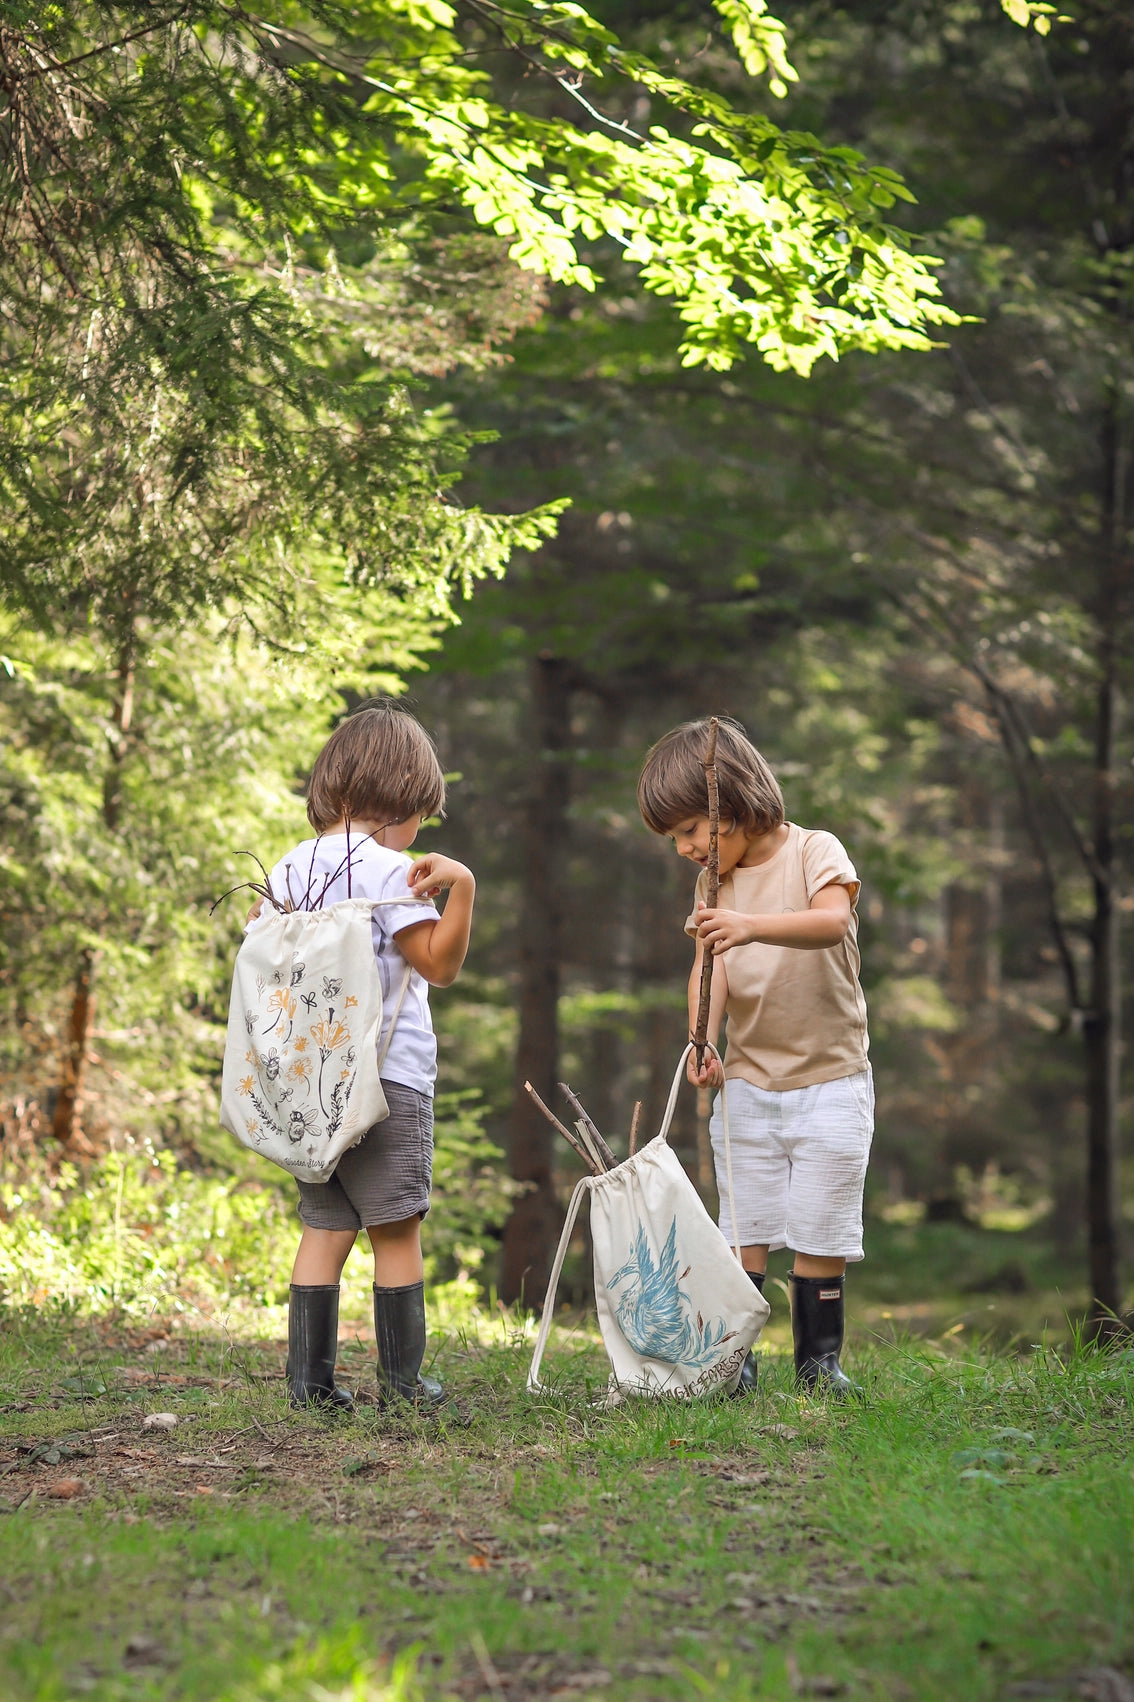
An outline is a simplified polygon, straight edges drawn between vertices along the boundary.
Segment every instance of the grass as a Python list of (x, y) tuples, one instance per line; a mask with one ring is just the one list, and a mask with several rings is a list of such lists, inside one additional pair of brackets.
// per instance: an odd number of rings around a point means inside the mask
[[(1134, 1491), (1130, 1449), (1134, 1351), (1042, 1351), (1019, 1357), (931, 1342), (861, 1340), (849, 1361), (870, 1392), (866, 1404), (842, 1409), (796, 1397), (780, 1321), (762, 1355), (762, 1392), (754, 1401), (594, 1408), (606, 1363), (587, 1327), (557, 1332), (546, 1362), (560, 1379), (552, 1395), (533, 1401), (522, 1392), (532, 1333), (499, 1318), (437, 1343), (436, 1364), (454, 1398), (440, 1422), (384, 1415), (371, 1405), (344, 1422), (285, 1410), (279, 1343), (21, 1313), (4, 1319), (0, 1358), (0, 1673), (10, 1702), (207, 1702), (340, 1697), (375, 1702), (568, 1697), (769, 1701), (807, 1695), (978, 1702), (1012, 1696), (1120, 1697), (1134, 1664), (1131, 1573)], [(373, 1377), (373, 1348), (364, 1334), (342, 1347), (344, 1379), (363, 1390)], [(171, 1431), (143, 1425), (157, 1411), (176, 1416)]]

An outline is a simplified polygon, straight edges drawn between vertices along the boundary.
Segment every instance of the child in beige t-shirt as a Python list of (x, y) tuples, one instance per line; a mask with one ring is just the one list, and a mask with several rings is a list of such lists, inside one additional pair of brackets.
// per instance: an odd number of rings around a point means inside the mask
[[(710, 1123), (722, 1202), (721, 1227), (731, 1243), (739, 1240), (745, 1270), (762, 1291), (769, 1251), (788, 1246), (795, 1254), (791, 1283), (796, 1375), (802, 1386), (843, 1396), (857, 1391), (838, 1363), (844, 1334), (843, 1292), (846, 1262), (862, 1259), (862, 1199), (873, 1126), (873, 1089), (869, 1063), (866, 1008), (859, 980), (856, 903), (861, 883), (844, 848), (830, 832), (802, 829), (785, 819), (782, 795), (771, 770), (736, 722), (720, 719), (716, 762), (720, 804), (718, 905), (709, 910), (704, 903), (710, 829), (704, 760), (709, 722), (691, 722), (668, 733), (648, 754), (637, 789), (642, 816), (652, 831), (672, 838), (678, 854), (702, 866), (686, 931), (697, 941), (689, 992), (691, 1028), (695, 1019), (704, 951), (714, 955), (709, 1038), (715, 1045), (723, 1016), (728, 1018), (724, 1065), (709, 1057), (700, 1071), (690, 1055), (689, 1079), (727, 1094), (733, 1162), (734, 1227), (725, 1188), (720, 1097)], [(755, 1362), (749, 1358), (740, 1388), (755, 1388)]]

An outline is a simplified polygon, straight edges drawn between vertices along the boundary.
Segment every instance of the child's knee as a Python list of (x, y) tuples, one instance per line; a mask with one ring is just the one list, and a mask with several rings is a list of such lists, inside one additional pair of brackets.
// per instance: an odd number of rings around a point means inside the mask
[(392, 1242), (412, 1240), (418, 1236), (422, 1219), (419, 1213), (408, 1218), (391, 1223), (369, 1226), (367, 1233), (373, 1245), (388, 1244)]

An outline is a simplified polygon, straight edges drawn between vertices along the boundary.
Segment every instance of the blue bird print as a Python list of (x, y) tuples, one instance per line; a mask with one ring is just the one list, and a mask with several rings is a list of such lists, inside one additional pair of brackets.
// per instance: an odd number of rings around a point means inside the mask
[(680, 1285), (676, 1245), (676, 1216), (671, 1225), (660, 1259), (655, 1263), (644, 1225), (640, 1224), (628, 1260), (606, 1283), (610, 1291), (625, 1281), (626, 1287), (615, 1303), (619, 1327), (629, 1344), (640, 1355), (674, 1365), (701, 1367), (719, 1357), (720, 1349), (734, 1334), (720, 1317), (706, 1322), (699, 1313), (694, 1320), (691, 1301)]

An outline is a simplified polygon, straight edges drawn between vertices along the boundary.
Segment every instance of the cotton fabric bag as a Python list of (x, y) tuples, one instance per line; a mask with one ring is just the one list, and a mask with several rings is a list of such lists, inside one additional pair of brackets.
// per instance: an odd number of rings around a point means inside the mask
[(240, 1141), (303, 1181), (319, 1183), (330, 1179), (341, 1156), (390, 1113), (379, 1075), (412, 972), (407, 962), (381, 1055), (377, 1046), (383, 1018), (382, 986), (372, 943), (371, 915), (378, 904), (418, 904), (423, 901), (408, 897), (393, 900), (347, 899), (318, 909), (282, 911), (270, 906), (244, 938), (234, 968), (222, 1077), (221, 1124)]
[[(527, 1386), (532, 1394), (540, 1391), (539, 1371), (553, 1319), (558, 1279), (583, 1196), (590, 1194), (596, 1301), (602, 1338), (611, 1361), (611, 1397), (632, 1394), (690, 1399), (709, 1392), (735, 1390), (746, 1355), (765, 1324), (771, 1308), (741, 1267), (739, 1249), (731, 1249), (708, 1213), (667, 1141), (689, 1048), (678, 1065), (659, 1135), (638, 1152), (605, 1174), (583, 1176), (573, 1192), (551, 1275)], [(731, 1156), (726, 1123), (725, 1138), (729, 1193), (731, 1198)]]

